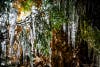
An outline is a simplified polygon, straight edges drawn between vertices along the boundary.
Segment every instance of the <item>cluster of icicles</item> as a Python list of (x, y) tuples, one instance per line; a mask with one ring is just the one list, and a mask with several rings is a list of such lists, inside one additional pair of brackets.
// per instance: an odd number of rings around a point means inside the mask
[[(34, 49), (33, 43), (34, 45), (34, 40), (36, 37), (35, 31), (35, 27), (34, 22), (35, 24), (35, 18), (38, 13), (38, 11), (35, 6), (33, 6), (31, 11), (30, 15), (21, 21), (19, 22), (17, 22), (17, 10), (15, 8), (11, 7), (10, 8), (9, 12), (5, 11), (5, 13), (1, 13), (0, 16), (0, 33), (4, 33), (3, 34), (5, 38), (1, 43), (2, 47), (2, 53), (3, 51), (6, 55), (7, 48), (6, 50), (7, 42), (9, 42), (10, 47), (8, 48), (9, 52), (8, 53), (9, 55), (7, 56), (12, 56), (14, 52), (13, 50), (13, 46), (15, 42), (14, 38), (15, 36), (15, 29), (17, 25), (18, 27), (18, 25), (22, 27), (23, 30), (22, 30), (22, 33), (24, 36), (25, 37), (21, 36), (20, 35), (21, 38), (18, 45), (18, 49), (16, 54), (18, 58), (20, 55), (20, 47), (22, 47), (22, 48), (23, 53), (22, 51), (23, 55), (24, 58), (26, 54), (27, 55), (30, 57), (31, 55), (30, 62), (32, 58), (31, 52), (33, 52), (33, 47)], [(24, 35), (26, 33), (23, 33), (24, 30), (25, 31), (28, 26), (30, 31), (29, 33), (29, 37), (28, 40), (30, 43), (26, 42), (26, 39), (24, 38), (28, 37)], [(34, 67), (32, 65), (34, 64), (31, 62), (29, 63), (31, 63), (31, 67)], [(7, 24), (9, 25), (9, 29), (8, 30)], [(29, 46), (29, 45), (31, 42), (31, 46)], [(23, 58), (23, 63), (25, 61)], [(8, 34), (6, 34), (7, 32), (8, 31)], [(28, 21), (27, 19), (28, 17)], [(27, 51), (29, 52), (26, 52)]]
[[(35, 21), (35, 19), (38, 13), (38, 11), (34, 5), (32, 8), (31, 14), (27, 17), (27, 18), (22, 20), (21, 22), (17, 22), (17, 12), (15, 8), (11, 7), (9, 13), (10, 14), (5, 13), (0, 16), (0, 29), (2, 33), (6, 32), (8, 30), (6, 26), (6, 24), (9, 24), (9, 35), (8, 35), (10, 40), (9, 41), (10, 46), (9, 51), (9, 55), (10, 57), (13, 53), (13, 47), (12, 47), (14, 43), (15, 29), (15, 28), (17, 25), (22, 26), (23, 29), (22, 33), (24, 35), (20, 36), (21, 38), (19, 43), (21, 44), (18, 45), (18, 49), (16, 55), (17, 53), (17, 57), (21, 56), (20, 55), (20, 47), (22, 47), (23, 54), (23, 58), (24, 56), (27, 55), (32, 58), (29, 59), (31, 60), (29, 61), (34, 61), (32, 60), (31, 59), (33, 59), (31, 53), (32, 55), (31, 51), (32, 52), (34, 47), (33, 43), (34, 45), (34, 39), (36, 38), (35, 27), (36, 29), (35, 24), (36, 19)], [(78, 25), (78, 17), (74, 10), (76, 9), (73, 7), (72, 12), (71, 16), (70, 14), (71, 18), (70, 16), (71, 19), (68, 24), (68, 39), (69, 41), (68, 40), (69, 44), (71, 40), (72, 42), (73, 47), (75, 47), (75, 37)], [(26, 41), (26, 37), (24, 33), (23, 32), (25, 32), (25, 30), (28, 26), (30, 30), (29, 37), (28, 39), (30, 39)], [(3, 50), (6, 54), (6, 46), (7, 42), (6, 42), (7, 40), (6, 39), (1, 43), (2, 45), (2, 52)], [(67, 29), (66, 31), (66, 25), (64, 22), (63, 27), (63, 29), (66, 33)], [(31, 67), (33, 67), (33, 63), (31, 62), (29, 63), (31, 63)], [(28, 44), (29, 46), (31, 42), (31, 46), (29, 48)], [(26, 42), (29, 41), (30, 41), (30, 43)], [(25, 60), (23, 59), (23, 63)], [(8, 37), (6, 36), (5, 36), (6, 38)], [(75, 18), (76, 16), (76, 20)], [(26, 19), (28, 18), (28, 20)], [(26, 52), (27, 51), (29, 52)]]

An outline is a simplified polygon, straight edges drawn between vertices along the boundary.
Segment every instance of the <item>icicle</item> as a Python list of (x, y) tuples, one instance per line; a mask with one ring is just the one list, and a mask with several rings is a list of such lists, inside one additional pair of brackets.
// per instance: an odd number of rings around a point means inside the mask
[(59, 7), (59, 11), (61, 8), (60, 2), (62, 1), (58, 0), (57, 0), (57, 4)]
[(31, 14), (32, 18), (32, 22), (30, 28), (31, 26), (31, 32), (30, 30), (31, 35), (31, 39), (32, 49), (33, 52), (34, 45), (33, 47), (34, 39), (36, 39), (35, 26), (35, 20), (36, 16), (38, 13), (38, 11), (36, 7), (34, 6), (32, 6), (32, 16)]
[[(2, 50), (0, 57), (0, 58), (4, 58), (6, 61), (6, 51), (7, 39), (7, 27), (6, 26), (7, 14), (4, 12), (5, 13), (1, 14), (0, 19), (0, 32), (2, 35), (3, 40), (0, 40), (1, 42), (0, 46), (1, 44), (1, 52)], [(6, 63), (3, 59), (1, 62), (1, 65), (5, 65)]]
[(72, 23), (72, 31), (71, 29), (72, 33), (71, 35), (72, 43), (73, 47), (75, 48), (75, 39), (78, 26), (78, 16), (76, 12), (75, 11), (75, 6), (73, 6), (73, 10), (72, 14), (74, 22), (73, 20)]
[(75, 24), (72, 20), (72, 24), (71, 27), (72, 25), (71, 30), (71, 35), (72, 45), (75, 49)]
[[(9, 31), (10, 42), (11, 50), (12, 51), (13, 48), (12, 47), (13, 43), (14, 45), (14, 41), (15, 29), (17, 16), (16, 10), (13, 8), (10, 9), (9, 18), (9, 22), (10, 26)], [(9, 52), (11, 53), (13, 52)]]
[[(35, 38), (36, 39), (35, 26), (36, 16), (38, 13), (38, 11), (36, 7), (34, 6), (32, 6), (32, 12), (31, 17), (30, 30), (30, 38), (32, 47), (31, 48), (32, 53), (33, 55), (34, 42)], [(29, 55), (31, 56), (30, 59), (31, 57), (30, 61), (31, 67), (33, 67), (33, 56)]]
[(68, 44), (71, 44), (71, 25), (69, 21), (68, 26)]
[(66, 23), (63, 23), (63, 31), (66, 32), (67, 32), (66, 27)]
[(4, 42), (1, 42), (2, 47), (2, 51), (5, 52), (6, 52), (6, 41), (2, 41)]
[(69, 17), (70, 21), (69, 19), (68, 28), (68, 43), (71, 44), (72, 44), (72, 45), (75, 49), (75, 38), (77, 30), (78, 24), (78, 16), (76, 12), (75, 11), (75, 5), (72, 3), (70, 3), (70, 7), (73, 7), (68, 10), (70, 11), (69, 14), (70, 16)]
[(74, 20), (75, 16), (75, 10), (74, 5), (72, 5), (72, 9), (71, 20), (71, 37), (72, 45), (75, 49), (75, 18)]

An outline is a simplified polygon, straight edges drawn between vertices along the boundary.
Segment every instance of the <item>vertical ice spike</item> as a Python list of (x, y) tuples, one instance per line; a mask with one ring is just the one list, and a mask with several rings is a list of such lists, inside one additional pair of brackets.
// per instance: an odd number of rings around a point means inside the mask
[(74, 49), (75, 47), (75, 40), (76, 36), (75, 38), (76, 34), (78, 25), (78, 16), (75, 10), (75, 6), (74, 3), (69, 1), (70, 7), (72, 8), (69, 8), (69, 20), (70, 18), (68, 25), (68, 42), (70, 45), (71, 43)]
[[(12, 47), (13, 43), (14, 45), (14, 41), (15, 29), (17, 16), (16, 9), (12, 8), (10, 9), (9, 18), (9, 25), (10, 23), (9, 33), (10, 43), (11, 51), (12, 51), (13, 48)], [(9, 52), (11, 53), (13, 52)]]
[(34, 42), (35, 37), (36, 39), (35, 27), (35, 20), (36, 16), (38, 13), (38, 11), (35, 6), (32, 6), (32, 16), (31, 14), (32, 21), (30, 26), (31, 28), (30, 35), (31, 33), (31, 38), (32, 50), (33, 52), (34, 44), (33, 46)]

